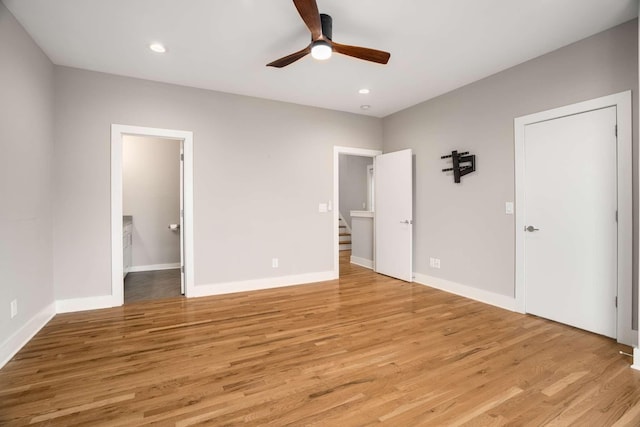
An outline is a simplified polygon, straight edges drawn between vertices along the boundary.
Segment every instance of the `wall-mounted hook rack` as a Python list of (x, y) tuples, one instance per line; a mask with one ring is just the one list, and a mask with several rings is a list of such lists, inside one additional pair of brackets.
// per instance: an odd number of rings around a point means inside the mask
[[(465, 152), (459, 153), (457, 151), (453, 151), (450, 155), (441, 156), (441, 160), (442, 159), (452, 158), (453, 163), (453, 167), (451, 168), (442, 169), (443, 172), (454, 171), (454, 183), (460, 183), (460, 178), (470, 173), (475, 171), (475, 155), (469, 155), (469, 152)], [(469, 163), (467, 164), (461, 165), (461, 163)]]

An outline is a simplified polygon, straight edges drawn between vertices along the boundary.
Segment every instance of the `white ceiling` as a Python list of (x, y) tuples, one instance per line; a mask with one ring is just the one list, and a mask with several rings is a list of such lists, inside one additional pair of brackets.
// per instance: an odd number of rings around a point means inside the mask
[[(638, 0), (317, 0), (320, 12), (333, 16), (333, 39), (339, 43), (363, 46), (392, 52), (387, 66), (336, 55), (326, 62), (317, 62), (309, 56), (283, 69), (265, 67), (267, 63), (305, 47), (310, 42), (310, 36), (291, 0), (2, 0), (55, 64), (195, 87), (382, 117), (416, 104), (632, 19), (638, 15)], [(163, 42), (169, 51), (163, 55), (154, 54), (147, 47), (153, 41)], [(357, 94), (363, 86), (372, 90), (369, 95)], [(372, 105), (369, 111), (360, 110), (362, 104)]]

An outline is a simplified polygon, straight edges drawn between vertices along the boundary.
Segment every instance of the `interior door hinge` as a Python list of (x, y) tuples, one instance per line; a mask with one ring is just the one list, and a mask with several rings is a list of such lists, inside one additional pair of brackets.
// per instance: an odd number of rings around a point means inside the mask
[(184, 215), (184, 211), (182, 208), (180, 211), (180, 216), (183, 217)]
[(181, 266), (181, 273), (184, 273), (184, 266)]
[(615, 128), (615, 135), (617, 138), (618, 134), (618, 126), (616, 123)]
[(615, 216), (616, 224), (618, 221), (618, 212), (616, 209)]
[(180, 155), (180, 160), (183, 161), (184, 161), (184, 155), (182, 152)]
[(618, 298), (616, 295), (615, 300), (615, 306), (617, 309), (618, 305)]

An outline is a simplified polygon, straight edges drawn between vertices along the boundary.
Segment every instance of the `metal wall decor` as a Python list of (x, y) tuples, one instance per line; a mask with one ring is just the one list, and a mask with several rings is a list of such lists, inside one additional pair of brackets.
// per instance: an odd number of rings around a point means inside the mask
[(454, 183), (460, 183), (460, 178), (470, 173), (475, 171), (475, 155), (469, 155), (469, 152), (465, 152), (459, 153), (456, 151), (452, 151), (450, 155), (441, 156), (441, 160), (442, 159), (452, 158), (453, 166), (454, 167), (442, 169), (443, 172), (454, 171)]

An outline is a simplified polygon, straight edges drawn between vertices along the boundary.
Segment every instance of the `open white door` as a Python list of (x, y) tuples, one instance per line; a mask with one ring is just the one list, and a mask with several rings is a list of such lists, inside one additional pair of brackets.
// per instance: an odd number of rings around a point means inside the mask
[(180, 224), (180, 270), (181, 268), (180, 278), (181, 294), (185, 296), (185, 265), (184, 242), (184, 194), (184, 140), (180, 144), (180, 198), (179, 196), (180, 204), (179, 222)]
[(412, 241), (413, 183), (412, 150), (408, 149), (391, 153), (376, 156), (374, 169), (375, 177), (375, 271), (379, 273), (406, 281), (411, 283), (413, 277), (412, 266)]

